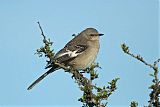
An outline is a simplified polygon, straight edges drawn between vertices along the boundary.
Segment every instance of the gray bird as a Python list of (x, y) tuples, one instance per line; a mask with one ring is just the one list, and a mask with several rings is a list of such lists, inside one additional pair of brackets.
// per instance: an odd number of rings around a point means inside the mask
[[(67, 67), (69, 67), (75, 70), (83, 70), (90, 66), (95, 60), (99, 50), (100, 45), (99, 44), (99, 36), (100, 36), (104, 35), (99, 33), (98, 32), (96, 29), (92, 28), (88, 28), (86, 29), (76, 36), (69, 42), (58, 52), (56, 54), (54, 58), (54, 62), (55, 61), (61, 64), (62, 64)], [(61, 68), (57, 65), (53, 64), (45, 68), (51, 68), (48, 71), (41, 76), (29, 86), (27, 90), (29, 90), (31, 89), (44, 78), (49, 74)]]

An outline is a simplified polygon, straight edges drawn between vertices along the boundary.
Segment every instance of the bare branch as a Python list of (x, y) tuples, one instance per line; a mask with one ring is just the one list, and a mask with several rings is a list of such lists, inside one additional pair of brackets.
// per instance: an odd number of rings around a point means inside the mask
[(121, 46), (122, 49), (124, 53), (125, 53), (140, 61), (146, 65), (147, 66), (148, 66), (153, 69), (154, 73), (153, 74), (149, 74), (153, 77), (155, 78), (152, 80), (153, 84), (148, 88), (152, 89), (151, 93), (150, 94), (150, 100), (148, 101), (149, 103), (148, 107), (153, 107), (151, 106), (158, 107), (160, 106), (159, 98), (160, 92), (160, 82), (158, 76), (159, 70), (158, 72), (158, 67), (157, 65), (159, 61), (160, 63), (160, 59), (157, 60), (152, 64), (147, 63), (140, 55), (135, 55), (131, 53), (130, 52), (128, 45), (127, 47), (126, 44), (123, 43)]
[(44, 35), (43, 30), (39, 22), (37, 22), (41, 31), (41, 35), (42, 35), (44, 40), (46, 40), (46, 36)]

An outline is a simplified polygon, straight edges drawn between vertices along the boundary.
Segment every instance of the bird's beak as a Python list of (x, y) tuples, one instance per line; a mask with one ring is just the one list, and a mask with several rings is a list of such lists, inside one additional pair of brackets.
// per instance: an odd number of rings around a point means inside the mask
[(98, 34), (99, 36), (103, 36), (105, 34), (100, 34), (102, 33)]

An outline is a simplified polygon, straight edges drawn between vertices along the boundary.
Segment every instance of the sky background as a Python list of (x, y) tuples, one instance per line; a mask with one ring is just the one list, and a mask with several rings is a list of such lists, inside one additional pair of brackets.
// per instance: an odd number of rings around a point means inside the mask
[(121, 78), (118, 82), (118, 89), (109, 97), (108, 104), (109, 107), (117, 106), (118, 107), (129, 106), (131, 101), (138, 101), (140, 106), (147, 105), (147, 101), (149, 100), (149, 95), (150, 91), (148, 88), (151, 84), (152, 79), (149, 75), (152, 71), (152, 70), (140, 62), (123, 53), (120, 47), (121, 43), (126, 43), (130, 48), (131, 51), (136, 54), (141, 54), (147, 62), (152, 63), (159, 57), (159, 33), (158, 10), (159, 0), (78, 0), (37, 0), (0, 0), (0, 74), (0, 106), (19, 106), (23, 105), (28, 106), (65, 106), (72, 107), (70, 106), (80, 107), (82, 104), (76, 100), (82, 95), (82, 94), (77, 85), (68, 73), (64, 73), (62, 69), (49, 76), (39, 84), (31, 91), (27, 91), (27, 87), (45, 71), (45, 58), (38, 58), (38, 56), (34, 54), (36, 49), (40, 48), (42, 45), (42, 40), (41, 33), (36, 22), (40, 22), (46, 36), (54, 42), (53, 47), (54, 51), (56, 52), (64, 46), (72, 38), (71, 34), (77, 34), (88, 27), (96, 28), (99, 32), (106, 34), (101, 39), (101, 47), (96, 62), (100, 63), (102, 69), (98, 70), (99, 74), (99, 78), (95, 82), (100, 86), (107, 85), (107, 82), (117, 77)]

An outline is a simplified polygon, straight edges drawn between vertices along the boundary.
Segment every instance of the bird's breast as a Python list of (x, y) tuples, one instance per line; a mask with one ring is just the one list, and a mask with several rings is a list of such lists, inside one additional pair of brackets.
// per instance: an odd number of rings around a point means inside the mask
[(73, 69), (81, 70), (86, 68), (90, 66), (95, 60), (97, 56), (97, 54), (99, 50), (99, 45), (98, 47), (90, 46), (83, 52), (83, 53), (78, 56), (73, 60), (69, 62), (69, 64), (72, 68), (73, 66)]

